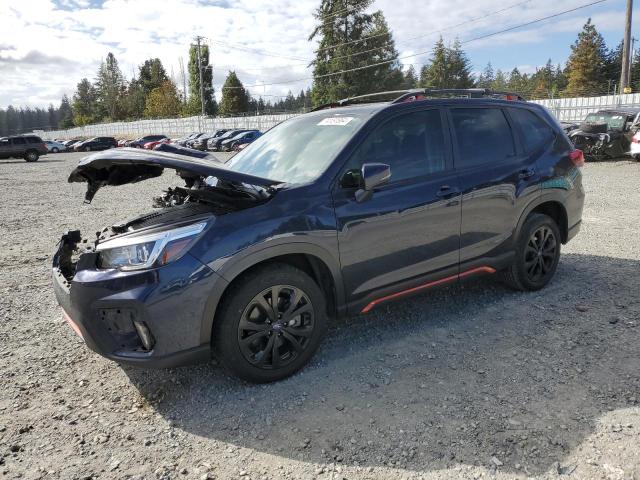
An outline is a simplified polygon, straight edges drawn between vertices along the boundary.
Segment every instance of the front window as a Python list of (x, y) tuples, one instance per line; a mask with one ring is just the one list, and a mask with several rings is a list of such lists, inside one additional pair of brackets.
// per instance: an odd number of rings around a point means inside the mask
[(276, 126), (255, 140), (250, 147), (241, 151), (228, 164), (231, 170), (274, 180), (295, 184), (310, 182), (320, 176), (328, 167), (335, 157), (354, 134), (366, 121), (368, 116), (362, 113), (348, 113), (342, 114), (328, 111), (323, 114), (304, 115), (290, 119)]
[(621, 130), (625, 126), (626, 116), (620, 114), (600, 112), (592, 113), (587, 115), (584, 122), (586, 123), (599, 124), (607, 124), (607, 128), (610, 130)]

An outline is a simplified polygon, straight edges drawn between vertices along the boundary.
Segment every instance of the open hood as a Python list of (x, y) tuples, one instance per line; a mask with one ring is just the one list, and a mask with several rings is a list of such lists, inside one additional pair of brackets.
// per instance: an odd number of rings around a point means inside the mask
[(69, 176), (68, 182), (87, 182), (87, 191), (85, 195), (85, 203), (90, 203), (100, 187), (105, 186), (115, 186), (133, 183), (160, 176), (165, 168), (173, 169), (188, 182), (200, 177), (215, 177), (219, 180), (256, 186), (267, 187), (278, 184), (282, 182), (237, 172), (224, 167), (222, 163), (213, 158), (197, 158), (172, 152), (148, 151), (132, 148), (121, 148), (102, 151), (83, 158)]

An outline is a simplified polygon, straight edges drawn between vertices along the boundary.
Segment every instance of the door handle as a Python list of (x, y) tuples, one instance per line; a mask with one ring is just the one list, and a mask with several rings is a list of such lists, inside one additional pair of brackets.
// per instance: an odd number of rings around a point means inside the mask
[(521, 179), (527, 179), (531, 177), (535, 174), (535, 170), (531, 168), (527, 169), (524, 169), (520, 171), (518, 176), (520, 180)]
[(460, 189), (446, 185), (442, 185), (436, 194), (436, 196), (437, 196), (441, 198), (449, 198), (456, 195), (460, 193)]

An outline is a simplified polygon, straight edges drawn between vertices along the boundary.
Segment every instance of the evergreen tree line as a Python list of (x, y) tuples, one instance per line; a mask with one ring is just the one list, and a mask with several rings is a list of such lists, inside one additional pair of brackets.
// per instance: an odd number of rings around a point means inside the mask
[[(114, 55), (110, 52), (101, 63), (93, 81), (85, 77), (78, 83), (73, 98), (63, 97), (59, 106), (46, 109), (29, 107), (0, 109), (0, 136), (43, 128), (65, 128), (103, 122), (199, 115), (204, 104), (205, 115), (220, 116), (306, 111), (315, 106), (348, 97), (381, 91), (414, 88), (466, 88), (479, 87), (518, 92), (531, 99), (600, 95), (616, 92), (621, 70), (622, 42), (610, 49), (590, 19), (586, 22), (571, 48), (571, 53), (564, 67), (551, 61), (531, 74), (522, 73), (516, 68), (508, 72), (493, 68), (490, 62), (478, 76), (473, 74), (470, 60), (458, 39), (447, 45), (441, 36), (435, 43), (427, 64), (400, 65), (393, 37), (381, 11), (367, 12), (374, 0), (322, 0), (315, 14), (318, 23), (308, 39), (317, 41), (316, 55), (312, 63), (313, 81), (311, 88), (283, 97), (253, 98), (234, 71), (229, 71), (222, 89), (222, 100), (217, 104), (213, 87), (208, 45), (201, 46), (201, 63), (199, 67), (196, 45), (190, 46), (188, 68), (188, 92), (179, 90), (158, 58), (150, 58), (138, 67), (137, 75), (130, 79), (125, 78)], [(633, 91), (640, 91), (640, 53), (636, 53), (631, 76)], [(202, 71), (204, 102), (200, 98), (200, 67)]]

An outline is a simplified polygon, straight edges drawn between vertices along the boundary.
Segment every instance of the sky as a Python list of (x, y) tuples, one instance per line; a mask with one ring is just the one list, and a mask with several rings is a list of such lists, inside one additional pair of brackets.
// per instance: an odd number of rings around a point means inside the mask
[[(126, 77), (131, 78), (145, 59), (159, 57), (181, 89), (179, 58), (183, 58), (186, 67), (189, 46), (199, 34), (210, 47), (217, 94), (228, 71), (234, 70), (253, 95), (272, 99), (310, 86), (310, 79), (281, 84), (270, 84), (311, 77), (308, 61), (313, 58), (316, 42), (307, 40), (316, 22), (313, 15), (321, 0), (134, 0), (0, 0), (0, 107), (57, 105), (64, 93), (72, 97), (77, 83), (84, 77), (93, 80), (100, 63), (109, 51), (114, 53)], [(474, 72), (480, 72), (489, 61), (495, 69), (510, 70), (517, 66), (523, 74), (533, 72), (550, 58), (555, 63), (564, 63), (569, 56), (570, 47), (589, 16), (612, 48), (623, 37), (625, 0), (611, 0), (526, 27), (475, 41), (477, 37), (589, 3), (594, 0), (376, 0), (369, 9), (383, 12), (392, 31), (400, 57), (406, 69), (411, 63), (419, 70), (421, 64), (428, 62), (429, 51), (440, 34), (449, 43), (457, 37), (463, 42)], [(634, 33), (640, 39), (640, 2), (636, 2), (633, 21)]]

